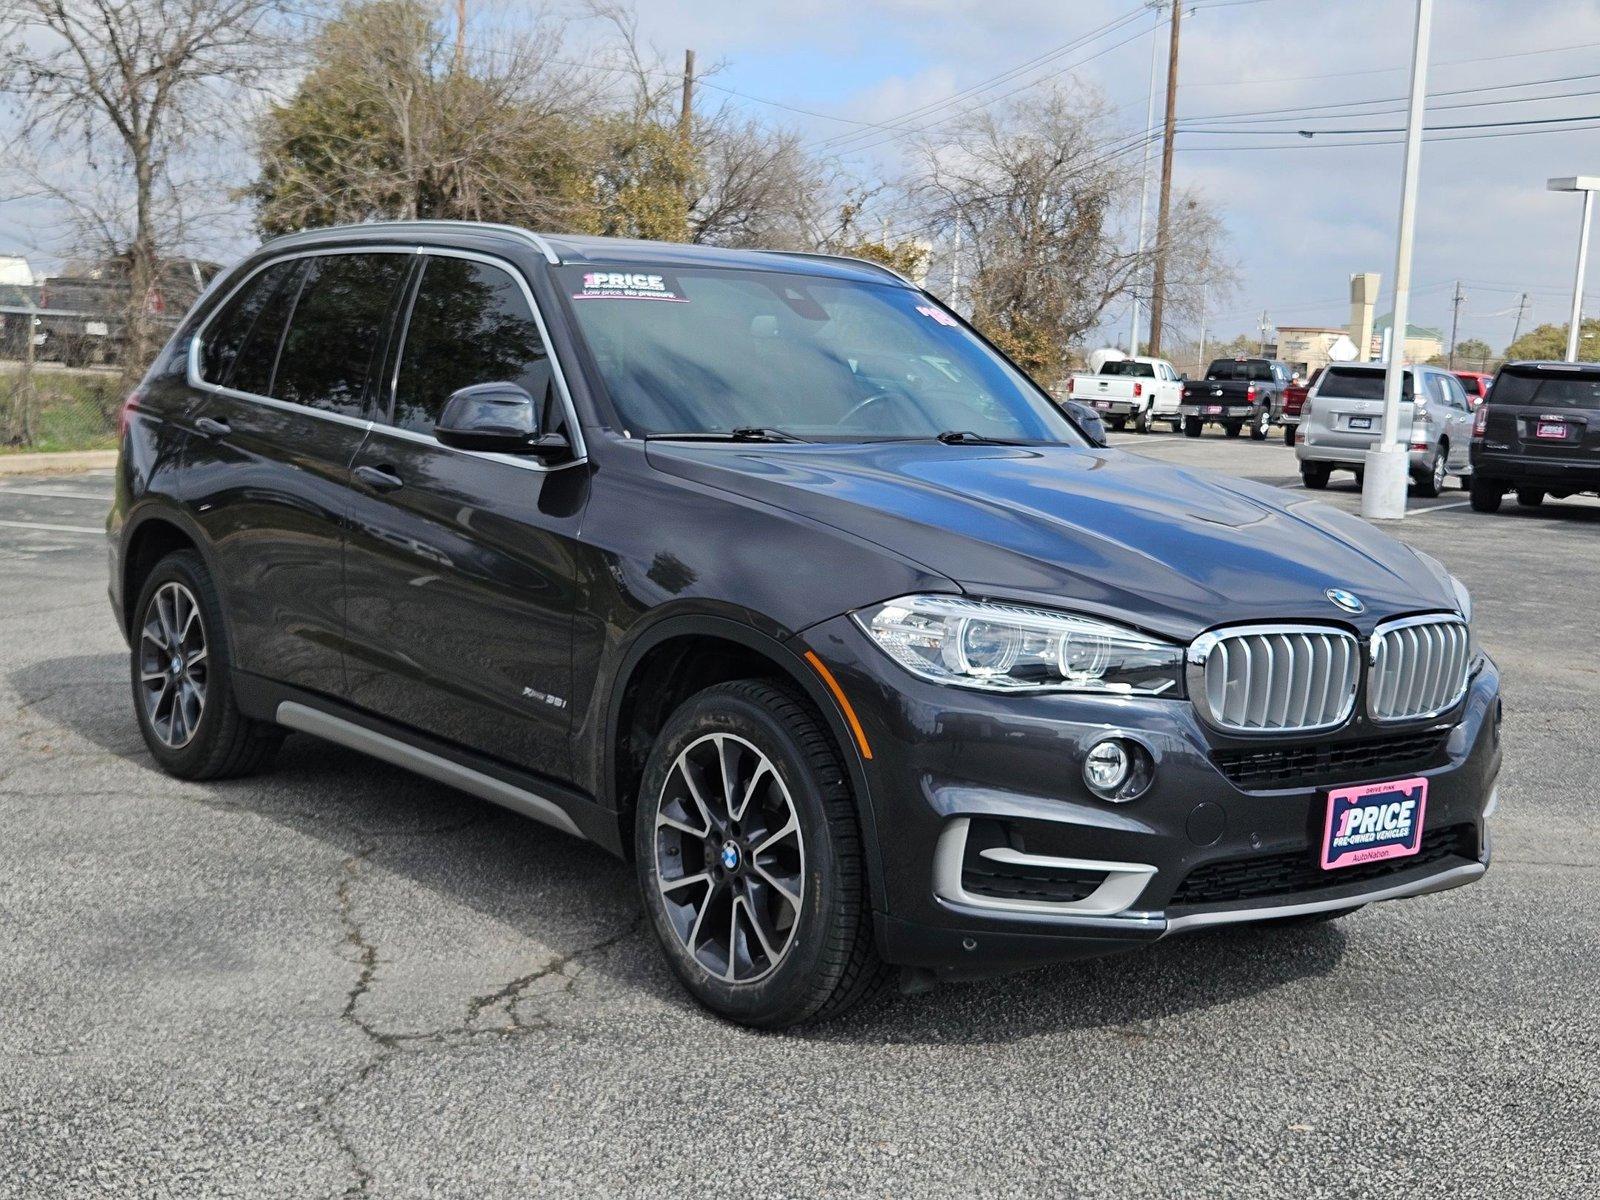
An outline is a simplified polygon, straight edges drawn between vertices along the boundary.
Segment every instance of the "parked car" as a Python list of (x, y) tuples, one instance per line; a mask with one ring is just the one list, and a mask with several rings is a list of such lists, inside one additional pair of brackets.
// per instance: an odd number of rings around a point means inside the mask
[(1274, 408), (1282, 391), (1290, 382), (1291, 372), (1283, 362), (1262, 358), (1235, 357), (1214, 360), (1209, 366), (1204, 380), (1184, 383), (1180, 405), (1185, 435), (1198, 438), (1206, 424), (1220, 424), (1228, 437), (1236, 437), (1247, 427), (1253, 440), (1264, 440), (1269, 432)]
[(181, 779), (216, 779), (264, 768), (289, 729), (318, 736), (508, 807), (633, 861), (644, 912), (673, 971), (697, 1001), (729, 1019), (770, 1028), (841, 1013), (892, 981), (992, 972), (1133, 949), (1169, 935), (1237, 922), (1314, 920), (1472, 882), (1485, 873), (1500, 751), (1497, 666), (1473, 642), (1468, 591), (1436, 561), (1359, 522), (1262, 484), (1217, 479), (1087, 443), (1049, 397), (940, 301), (878, 264), (815, 256), (529, 233), (503, 226), (420, 221), (317, 231), (267, 243), (208, 290), (126, 403), (110, 535), (110, 603), (129, 641), (133, 713), (155, 763)]
[(1456, 371), (1455, 376), (1461, 383), (1468, 397), (1470, 406), (1474, 409), (1478, 408), (1488, 396), (1493, 384), (1493, 376), (1484, 372)]
[[(1329, 367), (1303, 403), (1296, 447), (1303, 482), (1307, 488), (1325, 488), (1334, 469), (1345, 469), (1362, 475), (1366, 452), (1377, 445), (1382, 435), (1385, 364), (1336, 364)], [(1417, 366), (1405, 368), (1398, 429), (1407, 442), (1413, 487), (1420, 496), (1437, 497), (1452, 474), (1465, 480), (1471, 473), (1470, 452), (1473, 418), (1464, 390), (1456, 376), (1442, 369)]]
[(1176, 432), (1182, 420), (1179, 408), (1184, 384), (1181, 375), (1167, 360), (1145, 357), (1132, 357), (1105, 363), (1098, 374), (1076, 374), (1069, 380), (1069, 394), (1075, 400), (1093, 407), (1114, 430), (1122, 431), (1130, 421), (1139, 433), (1148, 433), (1155, 422), (1168, 422)]
[(1324, 368), (1319, 366), (1310, 375), (1308, 380), (1297, 375), (1293, 376), (1280, 395), (1274, 418), (1283, 428), (1285, 444), (1291, 447), (1295, 444), (1296, 428), (1299, 424), (1301, 409), (1307, 394), (1321, 376)]
[(1548, 496), (1560, 499), (1578, 493), (1600, 493), (1600, 363), (1541, 362), (1510, 362), (1499, 370), (1485, 403), (1477, 409), (1471, 448), (1473, 509), (1482, 512), (1498, 511), (1505, 491), (1514, 489), (1519, 505), (1536, 508)]

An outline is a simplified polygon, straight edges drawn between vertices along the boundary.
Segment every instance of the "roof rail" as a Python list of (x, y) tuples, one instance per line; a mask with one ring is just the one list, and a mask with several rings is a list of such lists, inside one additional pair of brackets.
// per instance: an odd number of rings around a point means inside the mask
[(440, 219), (413, 220), (378, 222), (361, 222), (299, 230), (268, 241), (264, 246), (275, 241), (352, 231), (371, 231), (391, 227), (413, 229), (440, 226), (456, 229), (467, 228), (489, 229), (520, 237), (537, 248), (548, 263), (557, 264), (562, 261), (546, 238), (522, 227), (496, 223)]
[(856, 256), (818, 252), (771, 250), (759, 250), (760, 253), (812, 260), (848, 262), (862, 265), (873, 268), (916, 290), (921, 290), (915, 282), (900, 272), (880, 262)]

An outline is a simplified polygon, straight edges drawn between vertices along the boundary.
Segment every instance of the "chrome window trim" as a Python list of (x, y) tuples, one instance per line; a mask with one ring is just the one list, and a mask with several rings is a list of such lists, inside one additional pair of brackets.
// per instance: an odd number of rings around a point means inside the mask
[[(507, 260), (479, 252), (427, 244), (386, 243), (369, 245), (308, 247), (284, 252), (264, 260), (231, 287), (191, 335), (187, 363), (187, 384), (196, 390), (363, 429), (394, 434), (459, 453), (516, 466), (541, 473), (583, 463), (587, 460), (586, 444), (563, 367), (553, 345), (542, 312), (523, 273)], [(445, 447), (433, 437), (399, 429), (385, 421), (375, 421), (282, 401), (276, 398), (225, 387), (207, 381), (200, 375), (200, 357), (206, 331), (236, 294), (265, 270), (280, 263), (303, 258), (358, 253), (386, 253), (418, 256), (433, 254), (475, 260), (508, 272), (521, 288), (549, 354), (556, 383), (572, 433), (574, 455), (570, 461), (551, 466), (530, 458)], [(471, 226), (510, 230), (514, 227)], [(545, 243), (547, 260), (553, 260)]]
[[(1354, 713), (1363, 673), (1360, 667), (1362, 660), (1360, 639), (1348, 629), (1339, 626), (1308, 623), (1280, 623), (1230, 626), (1208, 631), (1195, 638), (1186, 652), (1185, 683), (1196, 713), (1208, 727), (1231, 736), (1259, 737), (1296, 736), (1335, 729), (1345, 725)], [(1208, 656), (1219, 642), (1233, 638), (1258, 635), (1296, 635), (1339, 638), (1349, 643), (1356, 666), (1337, 718), (1324, 723), (1258, 729), (1237, 727), (1216, 720), (1205, 700), (1205, 667)]]
[[(1467, 641), (1465, 646), (1470, 647), (1470, 625), (1458, 613), (1442, 611), (1386, 621), (1375, 627), (1369, 639), (1366, 666), (1369, 680), (1376, 663), (1381, 642), (1387, 634), (1399, 629), (1422, 626), (1454, 625), (1460, 628)], [(1379, 717), (1374, 710), (1374, 690), (1368, 685), (1365, 706), (1366, 716), (1374, 725), (1388, 727), (1435, 719), (1458, 707), (1470, 689), (1474, 673), (1472, 657), (1468, 653), (1460, 687), (1446, 704), (1433, 710), (1389, 718)]]

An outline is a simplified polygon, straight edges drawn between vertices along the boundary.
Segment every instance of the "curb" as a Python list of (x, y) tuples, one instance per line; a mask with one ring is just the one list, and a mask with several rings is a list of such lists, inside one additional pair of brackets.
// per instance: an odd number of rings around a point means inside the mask
[(6, 454), (0, 455), (0, 476), (18, 475), (80, 473), (115, 467), (118, 452), (114, 450), (94, 451)]

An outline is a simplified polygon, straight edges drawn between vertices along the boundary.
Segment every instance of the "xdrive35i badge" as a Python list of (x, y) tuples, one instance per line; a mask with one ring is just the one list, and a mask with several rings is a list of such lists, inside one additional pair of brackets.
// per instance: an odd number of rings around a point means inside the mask
[(1334, 605), (1348, 613), (1354, 614), (1362, 612), (1364, 608), (1363, 602), (1353, 593), (1343, 589), (1331, 588), (1326, 590), (1325, 595)]

